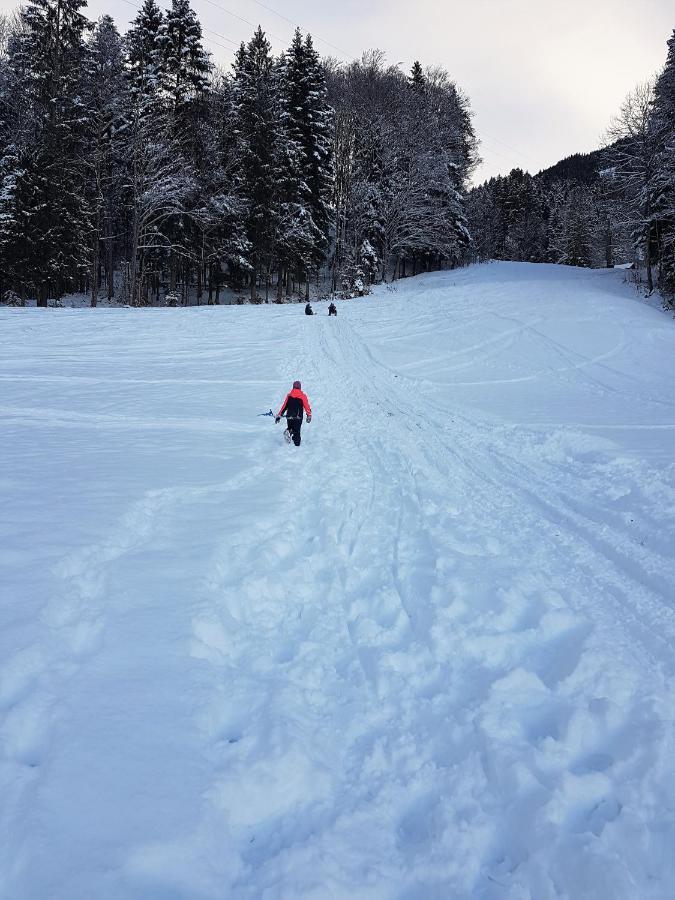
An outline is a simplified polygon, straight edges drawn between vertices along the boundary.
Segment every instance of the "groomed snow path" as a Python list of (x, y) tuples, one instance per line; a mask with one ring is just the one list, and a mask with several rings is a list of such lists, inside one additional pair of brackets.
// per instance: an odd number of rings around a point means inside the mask
[[(0, 310), (0, 405), (3, 463), (0, 472), (0, 896), (5, 900), (329, 900), (670, 899), (675, 886), (675, 322), (639, 300), (619, 274), (516, 264), (494, 264), (411, 279), (362, 300), (340, 303), (338, 318), (302, 315), (302, 306), (144, 310)], [(280, 426), (256, 414), (278, 406), (294, 378), (301, 378), (316, 413), (299, 449), (284, 444)]]

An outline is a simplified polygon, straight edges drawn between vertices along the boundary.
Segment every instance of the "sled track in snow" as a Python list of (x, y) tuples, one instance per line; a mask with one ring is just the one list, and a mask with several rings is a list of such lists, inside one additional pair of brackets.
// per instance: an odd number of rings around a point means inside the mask
[[(396, 746), (407, 743), (417, 764), (405, 775), (395, 769), (375, 790), (364, 785), (357, 795), (371, 794), (370, 806), (397, 798), (398, 824), (392, 824), (388, 854), (399, 861), (399, 874), (413, 890), (431, 890), (447, 856), (461, 838), (455, 793), (459, 784), (473, 783), (482, 797), (463, 818), (471, 833), (485, 835), (484, 849), (466, 847), (463, 856), (474, 876), (474, 896), (487, 896), (518, 881), (520, 865), (536, 872), (538, 845), (543, 851), (556, 823), (568, 823), (569, 849), (558, 833), (561, 855), (571, 851), (575, 835), (589, 828), (599, 836), (630, 799), (621, 795), (623, 780), (654, 779), (654, 765), (671, 741), (664, 735), (659, 748), (645, 747), (630, 723), (656, 729), (675, 685), (667, 647), (675, 635), (675, 617), (665, 602), (674, 571), (668, 558), (633, 544), (619, 529), (595, 535), (595, 522), (568, 497), (552, 493), (537, 470), (498, 453), (486, 428), (455, 414), (453, 424), (443, 426), (424, 405), (418, 383), (377, 364), (347, 320), (318, 328), (298, 366), (318, 388), (317, 408), (327, 452), (318, 489), (304, 495), (300, 504), (337, 518), (334, 547), (324, 546), (325, 555), (344, 560), (330, 590), (345, 611), (349, 638), (370, 691), (359, 718), (378, 723), (369, 733), (382, 737), (382, 711), (388, 711), (386, 758), (391, 759)], [(503, 803), (503, 792), (511, 792), (511, 824), (503, 819), (491, 832), (484, 819)], [(365, 766), (373, 750), (366, 727), (353, 743)], [(367, 461), (347, 477), (332, 458)], [(517, 550), (530, 543), (533, 551), (525, 572)], [(549, 579), (546, 572), (562, 570), (568, 559), (569, 579)], [(477, 733), (482, 750), (477, 758), (465, 752)], [(529, 773), (521, 790), (513, 783), (516, 769)], [(587, 865), (603, 867), (604, 843)], [(422, 869), (405, 874), (406, 863), (424, 858)], [(607, 704), (603, 696), (624, 696), (622, 707)], [(607, 666), (607, 644), (615, 648), (616, 666)], [(455, 890), (467, 890), (462, 877), (458, 866)], [(490, 579), (484, 578), (482, 560), (490, 558)], [(356, 496), (345, 497), (345, 481), (356, 491)], [(654, 658), (654, 647), (661, 645), (664, 655)], [(349, 409), (341, 428), (346, 396)], [(335, 375), (326, 388), (326, 371)], [(326, 447), (332, 436), (336, 453)]]

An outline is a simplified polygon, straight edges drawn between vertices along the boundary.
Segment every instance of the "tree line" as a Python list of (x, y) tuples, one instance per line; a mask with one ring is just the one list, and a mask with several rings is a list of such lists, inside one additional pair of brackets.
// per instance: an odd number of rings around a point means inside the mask
[(558, 263), (581, 266), (610, 266), (629, 261), (645, 273), (646, 290), (650, 293), (657, 287), (672, 304), (675, 293), (675, 30), (669, 41), (665, 67), (654, 81), (641, 85), (629, 94), (607, 131), (603, 149), (591, 154), (577, 154), (534, 177), (516, 168), (509, 175), (491, 179), (470, 192), (466, 203), (473, 240), (474, 257)]
[(383, 54), (373, 51), (348, 64), (320, 59), (311, 38), (297, 30), (288, 49), (276, 58), (261, 27), (238, 49), (230, 71), (217, 70), (203, 45), (201, 25), (187, 0), (173, 0), (165, 12), (152, 0), (146, 0), (123, 37), (108, 15), (91, 24), (83, 14), (84, 0), (29, 0), (18, 13), (0, 22), (0, 298), (19, 305), (34, 297), (40, 306), (73, 291), (87, 293), (95, 306), (101, 296), (135, 305), (219, 302), (224, 286), (255, 302), (308, 295), (314, 279), (327, 290), (349, 294), (365, 292), (373, 281), (460, 262), (470, 243), (464, 200), (467, 179), (478, 159), (468, 100), (444, 71), (415, 64), (409, 76), (384, 62)]

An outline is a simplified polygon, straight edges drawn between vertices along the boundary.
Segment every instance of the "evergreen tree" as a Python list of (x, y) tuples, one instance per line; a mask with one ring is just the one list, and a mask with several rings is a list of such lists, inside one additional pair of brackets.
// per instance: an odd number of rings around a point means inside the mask
[(160, 87), (164, 80), (164, 50), (166, 39), (164, 16), (154, 0), (145, 0), (125, 37), (130, 80), (135, 94), (145, 107), (158, 102)]
[(18, 142), (3, 162), (4, 190), (0, 199), (0, 244), (3, 254), (3, 268), (22, 291), (35, 291), (39, 305), (46, 305), (50, 293), (59, 298), (66, 289), (79, 286), (87, 267), (87, 251), (90, 223), (84, 187), (86, 181), (84, 156), (86, 113), (82, 102), (81, 81), (87, 58), (84, 35), (89, 26), (80, 9), (84, 0), (30, 0), (20, 13), (21, 28), (8, 49), (7, 67), (12, 91), (24, 92), (24, 101), (13, 105), (15, 110), (26, 110), (26, 121), (11, 123), (9, 127), (18, 136)]
[(204, 127), (203, 149), (205, 164), (200, 172), (202, 203), (199, 219), (202, 235), (203, 261), (206, 271), (205, 281), (208, 287), (208, 303), (218, 303), (224, 275), (222, 266), (223, 262), (235, 278), (247, 268), (250, 251), (244, 228), (244, 207), (241, 196), (241, 181), (232, 82), (231, 78), (217, 77), (208, 96), (206, 117), (209, 127)]
[[(194, 148), (195, 131), (178, 127), (178, 117), (183, 114), (195, 83), (191, 78), (193, 46), (190, 41), (195, 32), (188, 27), (192, 19), (191, 11), (182, 9), (173, 18), (171, 39), (167, 22), (153, 0), (146, 0), (127, 35), (131, 100), (125, 134), (126, 204), (129, 219), (128, 264), (125, 281), (127, 298), (134, 304), (150, 303), (152, 288), (158, 300), (162, 273), (167, 263), (169, 267), (169, 292), (175, 292), (179, 259), (189, 257), (195, 243), (194, 222), (191, 215), (198, 189), (192, 158), (185, 148), (189, 138)], [(174, 60), (181, 39), (186, 57), (183, 68)]]
[(96, 306), (103, 268), (106, 274), (108, 298), (112, 299), (114, 288), (115, 236), (121, 225), (120, 213), (123, 201), (121, 160), (125, 127), (125, 112), (129, 105), (128, 84), (125, 74), (123, 42), (111, 18), (105, 15), (98, 22), (89, 45), (88, 65), (85, 73), (83, 93), (88, 116), (88, 143), (86, 156), (88, 164), (88, 199), (92, 214), (90, 287), (92, 306)]
[(411, 85), (418, 91), (423, 92), (425, 88), (425, 80), (422, 67), (419, 61), (415, 60), (411, 69), (409, 80)]
[(268, 272), (272, 262), (275, 236), (278, 229), (277, 181), (279, 172), (279, 144), (281, 125), (281, 111), (279, 101), (278, 69), (274, 64), (264, 32), (259, 26), (248, 46), (241, 45), (235, 63), (234, 93), (241, 169), (241, 188), (246, 209), (245, 218), (246, 237), (250, 247), (250, 257), (247, 262), (250, 273), (250, 294), (252, 302), (257, 302), (257, 280), (260, 275)]
[(206, 254), (205, 233), (211, 226), (208, 191), (212, 186), (212, 160), (207, 149), (212, 146), (212, 135), (206, 119), (208, 106), (209, 79), (211, 65), (208, 53), (203, 49), (201, 27), (187, 0), (173, 0), (171, 10), (167, 13), (163, 53), (164, 93), (172, 123), (172, 139), (185, 161), (186, 169), (194, 174), (194, 190), (186, 197), (184, 213), (173, 217), (168, 234), (171, 246), (168, 256), (170, 272), (170, 290), (175, 290), (176, 277), (180, 273), (183, 283), (183, 297), (185, 302), (192, 279), (196, 274), (198, 303), (202, 297)]
[(163, 46), (163, 72), (164, 90), (171, 103), (175, 115), (179, 116), (188, 102), (193, 99), (202, 97), (207, 90), (209, 74), (211, 70), (209, 55), (203, 48), (201, 26), (187, 0), (172, 0), (172, 6), (166, 17)]
[(311, 215), (310, 202), (310, 190), (307, 183), (306, 160), (299, 131), (295, 126), (297, 111), (293, 108), (298, 101), (295, 91), (297, 73), (287, 55), (282, 55), (278, 63), (277, 74), (279, 89), (279, 121), (277, 133), (276, 178), (276, 232), (274, 238), (274, 253), (278, 269), (277, 300), (281, 301), (285, 276), (289, 293), (292, 273), (296, 272), (299, 280), (311, 267), (312, 249), (319, 236)]
[(593, 249), (594, 235), (597, 229), (589, 193), (582, 186), (575, 186), (570, 193), (568, 202), (566, 230), (567, 234), (566, 247), (566, 263), (573, 266), (590, 267), (593, 263)]
[(471, 248), (474, 260), (482, 262), (496, 258), (497, 236), (500, 230), (500, 223), (501, 209), (495, 201), (494, 189), (495, 179), (493, 178), (484, 184), (471, 190), (466, 199), (466, 209), (471, 237)]
[(309, 35), (303, 41), (301, 32), (297, 29), (290, 49), (284, 58), (281, 70), (282, 95), (287, 163), (286, 167), (291, 181), (284, 187), (284, 199), (292, 200), (298, 212), (289, 211), (295, 220), (294, 230), (299, 238), (299, 251), (295, 255), (299, 267), (307, 272), (318, 267), (325, 257), (332, 217), (331, 202), (333, 174), (331, 157), (333, 136), (332, 111), (328, 104), (324, 71)]
[(301, 137), (307, 168), (307, 180), (310, 190), (310, 202), (313, 220), (319, 232), (319, 238), (313, 249), (313, 259), (315, 268), (324, 260), (328, 245), (328, 237), (333, 224), (332, 196), (334, 173), (332, 150), (334, 137), (334, 112), (328, 101), (326, 74), (318, 53), (313, 46), (310, 34), (305, 36), (304, 53), (306, 64), (306, 88), (305, 115), (300, 122), (303, 126)]
[(656, 140), (657, 148), (656, 170), (653, 187), (653, 201), (659, 268), (659, 283), (662, 290), (670, 296), (675, 295), (675, 29), (668, 42), (668, 53), (665, 66), (655, 85), (652, 115), (652, 130)]

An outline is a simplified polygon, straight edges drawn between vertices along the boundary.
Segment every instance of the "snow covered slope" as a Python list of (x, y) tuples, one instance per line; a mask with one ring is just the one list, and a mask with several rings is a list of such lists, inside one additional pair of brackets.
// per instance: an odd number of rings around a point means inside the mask
[[(0, 897), (6, 900), (197, 900), (533, 898), (671, 898), (675, 881), (675, 466), (675, 326), (671, 318), (637, 301), (618, 274), (519, 264), (493, 264), (412, 279), (360, 301), (340, 303), (338, 319), (302, 315), (302, 306), (173, 310), (4, 310), (0, 312), (2, 600), (0, 608)], [(282, 442), (281, 426), (256, 415), (279, 403), (297, 377), (315, 409), (299, 450)]]

